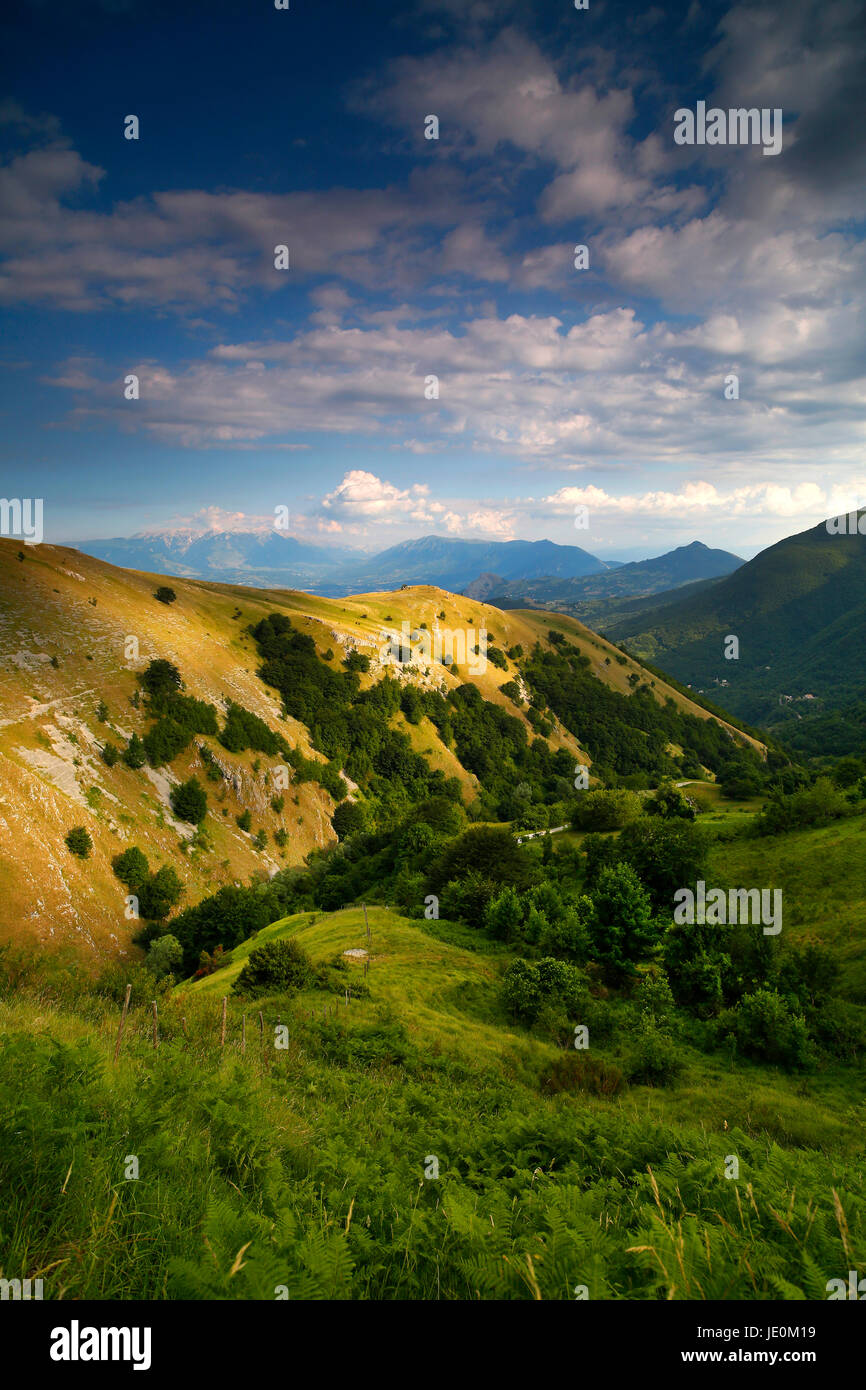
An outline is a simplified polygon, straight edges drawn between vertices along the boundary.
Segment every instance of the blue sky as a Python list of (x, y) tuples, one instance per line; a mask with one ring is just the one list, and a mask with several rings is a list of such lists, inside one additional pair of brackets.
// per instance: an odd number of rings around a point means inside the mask
[[(864, 18), (857, 0), (736, 5), (530, 4), (481, 0), (269, 5), (84, 1), (72, 7), (25, 3), (7, 25), (5, 98), (0, 105), (0, 393), (3, 496), (43, 497), (47, 539), (70, 541), (164, 529), (264, 529), (288, 505), (294, 533), (318, 542), (378, 548), (427, 532), (479, 538), (548, 537), (620, 559), (652, 554), (695, 539), (746, 554), (865, 499), (863, 316), (864, 252)], [(783, 151), (768, 158), (759, 146), (677, 146), (673, 112), (697, 104), (783, 110)], [(289, 245), (290, 270), (274, 269), (274, 246)], [(123, 400), (124, 377), (139, 377), (140, 400)], [(124, 118), (138, 115), (140, 139), (124, 140)], [(589, 247), (589, 269), (574, 269), (574, 246)], [(724, 398), (729, 374), (739, 377), (739, 400)], [(427, 116), (438, 116), (439, 139), (424, 139)], [(438, 399), (424, 398), (427, 377), (438, 377)], [(587, 508), (589, 528), (575, 529), (576, 508)]]

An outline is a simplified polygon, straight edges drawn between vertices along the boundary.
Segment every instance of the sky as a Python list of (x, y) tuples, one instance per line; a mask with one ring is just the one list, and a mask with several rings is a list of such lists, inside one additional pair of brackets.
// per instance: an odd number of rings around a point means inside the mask
[[(545, 0), (364, 0), (217, 3), (81, 0), (67, 7), (25, 0), (5, 22), (0, 134), (0, 480), (3, 497), (43, 498), (45, 539), (62, 542), (163, 531), (264, 530), (288, 507), (290, 532), (313, 542), (375, 550), (427, 533), (479, 539), (548, 538), (615, 559), (643, 558), (697, 540), (746, 556), (866, 500), (864, 326), (866, 191), (866, 12), (860, 0), (789, 0), (742, 4)], [(778, 154), (759, 144), (678, 144), (676, 111), (753, 108), (780, 113)], [(288, 268), (276, 268), (275, 247), (288, 247)]]

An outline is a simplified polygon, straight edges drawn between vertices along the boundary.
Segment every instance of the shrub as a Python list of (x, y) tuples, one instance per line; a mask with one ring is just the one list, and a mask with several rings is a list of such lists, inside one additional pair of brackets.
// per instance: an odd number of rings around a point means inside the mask
[(93, 847), (92, 839), (84, 826), (78, 826), (71, 829), (64, 838), (67, 847), (73, 855), (82, 859), (89, 857)]
[(117, 878), (135, 892), (147, 878), (149, 874), (149, 863), (144, 853), (138, 847), (134, 846), (113, 858), (112, 867)]
[(140, 769), (148, 759), (142, 741), (137, 734), (133, 733), (123, 754), (123, 759), (127, 766), (133, 769)]
[(96, 716), (98, 721), (103, 723), (107, 721), (109, 717), (109, 709), (105, 701), (101, 700), (97, 708)]
[(288, 993), (302, 988), (313, 980), (314, 972), (312, 963), (300, 944), (293, 937), (285, 940), (271, 942), (252, 950), (234, 986), (234, 992), (251, 996), (273, 993)]
[(173, 788), (170, 795), (171, 805), (178, 818), (193, 824), (200, 824), (205, 817), (207, 810), (207, 794), (194, 775), (187, 781)]
[(168, 605), (176, 601), (177, 596), (174, 590), (168, 586), (159, 586), (155, 593), (154, 597), (159, 601)]
[(333, 829), (339, 840), (343, 841), (351, 835), (362, 832), (365, 826), (366, 818), (364, 810), (360, 803), (344, 800), (336, 806), (332, 819)]
[(691, 884), (704, 877), (708, 851), (708, 841), (700, 827), (680, 819), (667, 819), (660, 817), (645, 817), (625, 827), (620, 836), (617, 851), (620, 858), (632, 865), (658, 907), (671, 908), (675, 889)]
[(179, 670), (170, 662), (163, 659), (153, 659), (149, 664), (145, 671), (140, 677), (141, 684), (151, 699), (157, 703), (181, 688), (182, 680)]
[(620, 981), (632, 971), (636, 962), (645, 957), (657, 940), (657, 932), (653, 922), (650, 898), (634, 871), (628, 864), (620, 863), (605, 868), (601, 871), (592, 898), (592, 916), (588, 924), (594, 954), (611, 980)]
[(120, 756), (120, 751), (117, 746), (108, 741), (101, 749), (101, 757), (106, 766), (111, 767), (115, 766)]
[(252, 823), (250, 810), (246, 808), (243, 812), (236, 816), (236, 825), (243, 831), (250, 832)]
[(756, 828), (759, 834), (775, 834), (787, 830), (826, 825), (833, 820), (849, 813), (850, 807), (843, 791), (832, 783), (828, 777), (819, 777), (812, 786), (799, 789), (789, 795), (775, 794), (757, 817)]
[(657, 789), (654, 795), (646, 801), (645, 806), (647, 814), (670, 818), (677, 818), (689, 821), (696, 819), (697, 809), (694, 802), (690, 799), (678, 788), (671, 784), (664, 784)]
[(174, 869), (169, 866), (163, 866), (152, 876), (140, 883), (138, 890), (140, 915), (145, 918), (156, 922), (165, 918), (178, 901), (183, 891), (183, 887)]
[(155, 938), (151, 941), (145, 963), (146, 967), (157, 979), (174, 972), (181, 966), (183, 955), (182, 947), (174, 936), (168, 934)]
[(586, 792), (575, 804), (572, 823), (576, 829), (600, 832), (620, 829), (637, 819), (641, 813), (641, 803), (636, 794), (626, 790), (606, 790), (601, 789)]
[(517, 960), (508, 968), (503, 979), (502, 994), (505, 1007), (516, 1018), (529, 1025), (537, 1021), (545, 1005), (558, 1006), (574, 1016), (578, 1013), (586, 991), (585, 976), (576, 966), (546, 956), (537, 962)]
[(542, 1093), (548, 1095), (580, 1092), (598, 1096), (613, 1096), (620, 1090), (623, 1083), (623, 1072), (614, 1064), (576, 1051), (558, 1057), (544, 1067), (539, 1075), (539, 1087)]
[(645, 1019), (642, 1023), (638, 1038), (629, 1055), (627, 1066), (628, 1078), (630, 1082), (652, 1086), (664, 1086), (676, 1078), (682, 1070), (683, 1063), (669, 1034), (650, 1019)]
[(729, 1010), (720, 1018), (719, 1031), (721, 1036), (732, 1036), (743, 1054), (759, 1060), (777, 1064), (788, 1070), (803, 1069), (811, 1063), (811, 1052), (806, 1024), (802, 1016), (794, 1014), (779, 994), (769, 989), (761, 989), (743, 997), (735, 1009)]

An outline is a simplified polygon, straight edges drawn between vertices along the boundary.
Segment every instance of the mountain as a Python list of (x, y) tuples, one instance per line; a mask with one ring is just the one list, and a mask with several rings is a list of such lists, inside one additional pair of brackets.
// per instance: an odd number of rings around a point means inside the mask
[(243, 583), (264, 587), (313, 588), (325, 597), (400, 588), (404, 584), (430, 584), (459, 593), (484, 570), (494, 570), (503, 582), (545, 575), (569, 577), (605, 572), (609, 566), (578, 547), (543, 541), (490, 542), (430, 536), (403, 542), (371, 556), (355, 549), (315, 546), (275, 530), (263, 532), (184, 533), (81, 542), (76, 548), (108, 563), (172, 575)]
[(76, 548), (94, 557), (122, 567), (172, 575), (245, 583), (257, 586), (282, 585), (288, 587), (308, 588), (324, 581), (340, 567), (362, 553), (346, 547), (322, 547), (302, 541), (275, 529), (264, 532), (183, 532), (79, 542)]
[[(112, 871), (112, 858), (136, 845), (154, 868), (173, 867), (184, 885), (184, 906), (227, 885), (302, 864), (308, 852), (333, 844), (334, 793), (359, 782), (366, 802), (387, 808), (421, 777), (441, 773), (490, 819), (523, 782), (549, 798), (558, 784), (542, 762), (517, 771), (513, 743), (494, 748), (501, 717), (528, 758), (535, 743), (560, 757), (560, 783), (569, 793), (577, 763), (630, 771), (699, 735), (696, 755), (706, 763), (704, 728), (712, 732), (711, 713), (573, 620), (544, 613), (508, 613), (430, 586), (340, 599), (172, 577), (177, 601), (167, 606), (153, 596), (165, 576), (117, 568), (73, 549), (45, 544), (26, 548), (7, 538), (0, 541), (0, 837), (0, 936), (31, 934), (39, 943), (72, 944), (98, 957), (130, 951), (135, 924), (124, 918), (124, 890)], [(155, 719), (141, 698), (140, 677), (154, 658), (174, 664), (185, 683), (184, 695), (213, 706), (217, 723), (154, 766), (103, 761), (105, 745), (124, 750), (132, 734), (151, 738)], [(391, 712), (347, 705), (344, 658), (355, 649), (362, 691), (391, 674), (426, 700), (471, 684), (483, 699), (479, 708), (467, 707), (465, 743), (454, 732), (455, 713), (436, 726), (415, 698)], [(552, 656), (551, 629), (567, 651), (577, 650), (583, 697), (563, 720), (525, 703), (523, 666), (538, 642)], [(289, 619), (304, 648), (299, 659), (307, 664), (279, 690), (259, 677), (263, 656), (249, 629), (273, 613)], [(208, 792), (208, 811), (200, 833), (176, 816), (172, 790), (194, 775)], [(255, 749), (274, 739), (284, 740), (296, 761), (280, 809), (272, 805), (274, 768), (282, 759)], [(347, 742), (360, 727), (389, 746), (378, 771), (369, 753), (356, 754), (348, 780), (342, 779)], [(252, 715), (254, 746), (216, 733), (230, 701)], [(432, 637), (440, 625), (466, 648), (452, 665), (424, 655), (422, 636)], [(399, 644), (403, 622), (416, 634), (412, 663), (389, 664), (387, 633)], [(65, 846), (66, 833), (81, 825), (92, 838), (92, 854), (80, 861)], [(488, 628), (492, 659), (477, 664), (471, 649), (482, 626)], [(706, 744), (725, 748), (742, 735), (726, 724), (724, 737)], [(658, 722), (650, 750), (645, 727)], [(248, 831), (236, 823), (247, 811), (252, 820)], [(391, 736), (403, 734), (412, 756)], [(641, 684), (643, 704), (631, 693)]]
[(548, 540), (493, 542), (447, 538), (432, 535), (400, 543), (371, 558), (368, 562), (344, 568), (336, 577), (336, 582), (345, 585), (345, 592), (373, 591), (399, 588), (404, 584), (432, 584), (453, 592), (461, 592), (482, 573), (491, 572), (507, 581), (547, 575), (570, 577), (605, 572), (607, 565), (579, 547), (554, 543)]
[[(697, 587), (676, 601), (641, 607), (641, 611), (600, 624), (607, 635), (640, 657), (657, 664), (697, 690), (716, 696), (743, 718), (794, 735), (804, 749), (805, 723), (818, 729), (827, 712), (845, 710), (862, 697), (866, 673), (866, 535), (830, 533), (825, 522), (770, 547), (723, 579)], [(739, 658), (726, 660), (723, 647), (729, 634), (739, 639)], [(864, 746), (863, 714), (853, 716), (852, 737)], [(822, 752), (817, 736), (811, 751)], [(849, 751), (837, 744), (834, 751)]]
[(696, 541), (658, 557), (638, 562), (629, 562), (590, 576), (560, 579), (547, 576), (512, 581), (493, 594), (486, 595), (494, 602), (498, 596), (512, 601), (522, 598), (558, 611), (571, 612), (590, 624), (607, 614), (609, 605), (624, 597), (650, 595), (694, 582), (726, 576), (743, 564), (742, 559), (724, 550), (712, 549)]

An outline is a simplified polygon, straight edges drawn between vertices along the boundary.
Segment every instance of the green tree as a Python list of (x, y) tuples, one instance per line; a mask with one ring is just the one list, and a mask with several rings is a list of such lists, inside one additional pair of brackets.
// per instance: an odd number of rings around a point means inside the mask
[(172, 808), (178, 818), (193, 824), (200, 824), (207, 812), (207, 796), (205, 791), (194, 775), (187, 781), (173, 788), (170, 795)]
[(153, 701), (158, 703), (180, 689), (182, 685), (182, 678), (176, 666), (164, 659), (153, 659), (140, 677), (141, 684)]
[(332, 819), (333, 828), (339, 840), (343, 841), (352, 835), (362, 832), (365, 826), (366, 820), (364, 809), (358, 801), (352, 802), (346, 800), (339, 803), (335, 809)]
[(70, 830), (65, 837), (65, 843), (72, 854), (82, 859), (88, 858), (93, 848), (93, 842), (85, 827), (77, 826)]
[(156, 921), (164, 919), (182, 896), (183, 887), (174, 869), (169, 866), (162, 866), (156, 873), (142, 882), (138, 890), (140, 914), (146, 919)]
[(154, 595), (157, 600), (167, 605), (174, 603), (177, 597), (175, 592), (170, 586), (159, 586)]
[(150, 943), (145, 963), (147, 969), (157, 978), (176, 973), (183, 961), (183, 950), (179, 941), (173, 935), (167, 934), (153, 939)]
[(143, 743), (137, 734), (133, 733), (123, 754), (123, 761), (132, 769), (140, 769), (147, 760), (146, 751)]
[(134, 892), (142, 885), (149, 875), (149, 864), (146, 856), (138, 847), (133, 846), (112, 859), (112, 868), (117, 878)]
[(650, 898), (633, 869), (628, 864), (620, 863), (602, 869), (592, 896), (593, 908), (591, 931), (593, 950), (609, 979), (618, 982), (632, 973), (636, 962), (645, 957), (657, 939), (657, 933), (654, 928)]
[(310, 983), (314, 973), (311, 961), (299, 943), (293, 937), (285, 940), (273, 941), (252, 950), (234, 986), (234, 992), (254, 997), (265, 993), (286, 993), (295, 991)]

